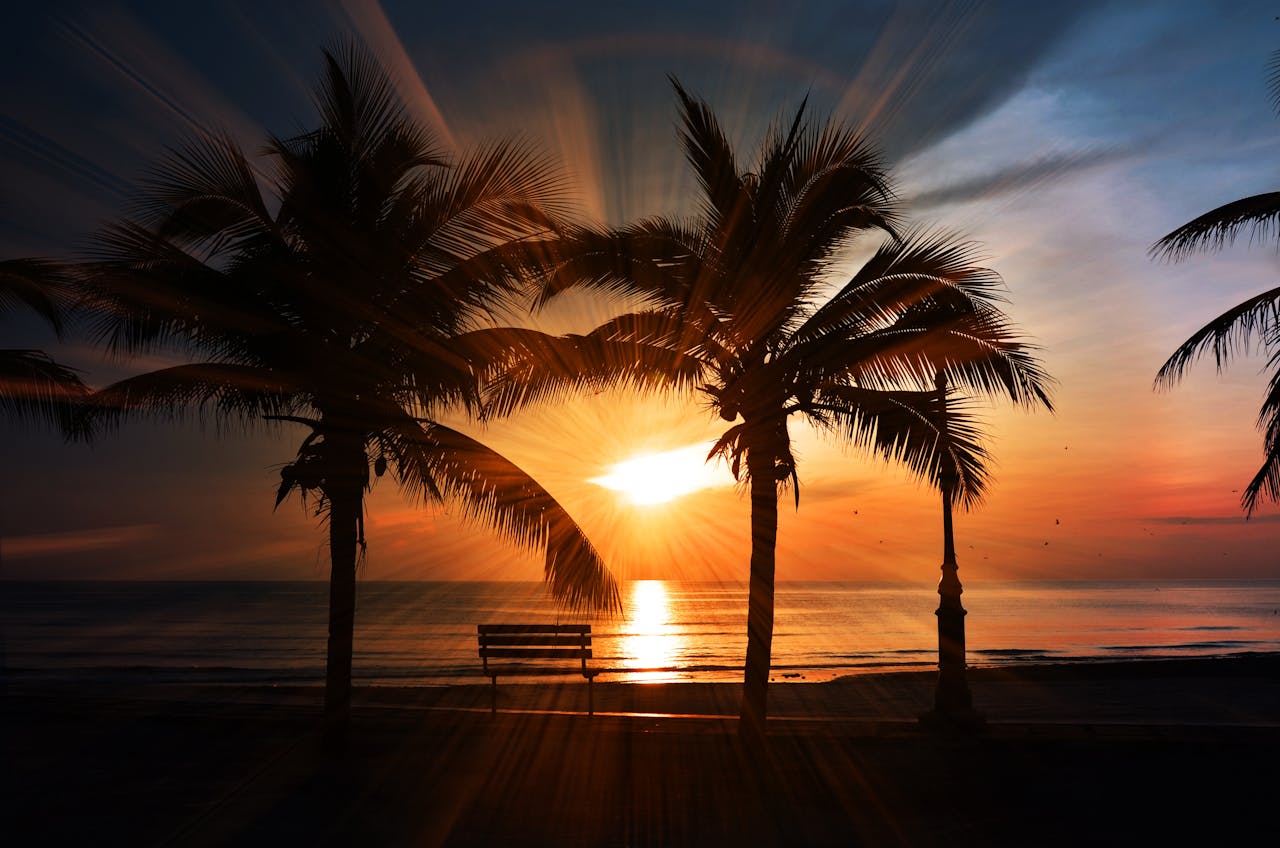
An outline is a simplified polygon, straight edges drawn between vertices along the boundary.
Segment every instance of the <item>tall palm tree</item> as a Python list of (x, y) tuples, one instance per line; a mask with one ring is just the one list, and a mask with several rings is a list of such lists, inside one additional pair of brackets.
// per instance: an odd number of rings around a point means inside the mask
[[(0, 409), (10, 420), (39, 422), (66, 430), (73, 425), (72, 411), (89, 391), (75, 370), (61, 364), (42, 351), (29, 349), (0, 349)], [(0, 318), (5, 318), (21, 308), (34, 313), (61, 336), (70, 290), (65, 271), (59, 264), (39, 259), (12, 259), (0, 261)]]
[(407, 493), (426, 502), (448, 500), (510, 541), (546, 550), (545, 573), (553, 595), (573, 608), (618, 607), (616, 584), (579, 527), (552, 496), (513, 462), (440, 420), (446, 412), (480, 413), (478, 378), (496, 330), (484, 328), (492, 308), (507, 308), (518, 289), (499, 258), (506, 242), (544, 232), (566, 209), (563, 184), (551, 164), (524, 145), (507, 142), (483, 147), (455, 162), (439, 151), (431, 135), (408, 117), (386, 73), (366, 51), (350, 46), (325, 52), (326, 73), (316, 95), (320, 127), (297, 137), (269, 140), (266, 162), (253, 163), (228, 137), (201, 137), (163, 159), (141, 192), (135, 218), (119, 221), (98, 234), (94, 254), (81, 268), (81, 283), (99, 312), (96, 337), (111, 352), (130, 356), (175, 345), (202, 360), (135, 376), (100, 390), (95, 397), (97, 418), (110, 425), (130, 410), (170, 418), (194, 412), (241, 426), (298, 424), (309, 430), (292, 462), (282, 469), (276, 505), (295, 491), (314, 494), (328, 525), (331, 565), (325, 709), (330, 738), (341, 738), (349, 720), (357, 564), (364, 547), (364, 491), (388, 470)]
[[(1243, 301), (1212, 320), (1179, 346), (1157, 372), (1156, 387), (1168, 388), (1180, 381), (1194, 361), (1207, 352), (1212, 352), (1217, 368), (1222, 371), (1239, 350), (1251, 350), (1257, 341), (1267, 357), (1271, 374), (1256, 424), (1264, 435), (1264, 463), (1243, 491), (1241, 501), (1247, 515), (1252, 515), (1261, 498), (1280, 502), (1280, 286)], [(1251, 239), (1270, 240), (1280, 234), (1280, 192), (1269, 192), (1229, 202), (1200, 216), (1161, 238), (1150, 250), (1155, 257), (1176, 261), (1200, 250), (1216, 250), (1234, 242), (1241, 232), (1249, 229)], [(1280, 112), (1280, 50), (1272, 54), (1269, 81), (1273, 106)]]
[(787, 128), (770, 131), (750, 168), (743, 167), (710, 108), (673, 81), (681, 110), (681, 142), (701, 188), (697, 215), (685, 220), (653, 218), (611, 231), (578, 229), (525, 248), (528, 264), (542, 270), (544, 301), (575, 285), (646, 299), (645, 307), (613, 319), (586, 335), (553, 342), (533, 335), (509, 350), (490, 389), (492, 402), (500, 410), (581, 387), (622, 382), (694, 388), (725, 422), (731, 422), (709, 455), (725, 458), (750, 493), (752, 535), (747, 648), (740, 732), (751, 740), (763, 735), (772, 639), (778, 496), (789, 485), (799, 498), (799, 480), (787, 422), (795, 416), (936, 481), (947, 466), (959, 472), (957, 498), (969, 505), (981, 495), (985, 481), (980, 432), (963, 408), (952, 407), (949, 427), (943, 427), (941, 394), (933, 388), (939, 372), (968, 395), (1007, 396), (1019, 404), (1050, 406), (1045, 374), (999, 310), (1001, 279), (977, 263), (973, 247), (941, 233), (914, 231), (889, 240), (843, 285), (830, 285), (851, 239), (869, 227), (893, 231), (897, 218), (889, 181), (872, 148), (857, 133), (830, 121), (811, 126), (802, 105)]

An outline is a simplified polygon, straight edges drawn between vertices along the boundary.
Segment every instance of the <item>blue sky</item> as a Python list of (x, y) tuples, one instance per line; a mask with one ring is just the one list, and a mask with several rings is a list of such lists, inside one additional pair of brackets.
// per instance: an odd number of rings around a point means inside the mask
[[(881, 142), (913, 220), (958, 230), (978, 240), (1009, 286), (1010, 315), (1039, 345), (1058, 383), (1056, 415), (995, 409), (990, 414), (997, 486), (986, 506), (960, 521), (962, 570), (980, 577), (1275, 576), (1280, 514), (1270, 506), (1245, 525), (1237, 494), (1261, 462), (1260, 436), (1252, 429), (1264, 384), (1261, 358), (1242, 359), (1221, 378), (1206, 361), (1173, 392), (1152, 392), (1154, 371), (1185, 337), (1228, 306), (1275, 284), (1276, 248), (1244, 245), (1170, 266), (1147, 257), (1152, 241), (1203, 211), (1280, 183), (1280, 123), (1268, 100), (1267, 61), (1280, 42), (1276, 9), (1264, 3), (479, 3), (458, 5), (349, 1), (319, 3), (44, 3), (13, 11), (0, 43), (4, 110), (0, 130), (0, 256), (66, 255), (96, 226), (124, 209), (130, 186), (158, 153), (196, 127), (224, 127), (255, 150), (267, 133), (291, 134), (311, 121), (308, 95), (324, 45), (347, 37), (366, 41), (398, 74), (410, 109), (458, 146), (514, 132), (536, 139), (572, 167), (588, 214), (611, 221), (688, 211), (691, 186), (677, 150), (669, 73), (709, 100), (743, 148), (808, 94), (812, 108), (863, 127)], [(321, 534), (314, 519), (295, 507), (271, 513), (272, 466), (289, 460), (298, 434), (244, 435), (141, 422), (92, 447), (65, 446), (49, 434), (6, 429), (0, 511), (5, 576), (324, 577)], [(529, 412), (484, 434), (551, 487), (592, 534), (607, 538), (622, 576), (707, 576), (733, 580), (745, 575), (745, 506), (728, 486), (690, 495), (665, 516), (614, 502), (586, 481), (640, 450), (676, 450), (715, 434), (692, 406), (612, 398)], [(803, 506), (782, 520), (780, 579), (933, 579), (938, 556), (933, 498), (895, 470), (801, 435)], [(417, 510), (384, 486), (371, 500), (369, 577), (534, 577), (537, 563), (457, 526), (445, 510)], [(0, 327), (5, 347), (48, 347), (99, 384), (129, 366), (104, 362), (78, 338), (58, 345), (42, 330), (12, 320)], [(607, 309), (599, 304), (563, 310), (565, 326), (588, 325)], [(571, 431), (578, 451), (552, 445), (548, 434)]]

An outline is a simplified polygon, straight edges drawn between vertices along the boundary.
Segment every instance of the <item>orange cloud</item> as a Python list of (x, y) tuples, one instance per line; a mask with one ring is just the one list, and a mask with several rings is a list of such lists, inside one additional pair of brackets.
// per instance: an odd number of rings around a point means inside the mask
[(99, 551), (138, 543), (153, 538), (156, 534), (157, 524), (137, 524), (111, 527), (28, 535), (8, 538), (3, 540), (3, 552), (7, 557), (16, 559)]

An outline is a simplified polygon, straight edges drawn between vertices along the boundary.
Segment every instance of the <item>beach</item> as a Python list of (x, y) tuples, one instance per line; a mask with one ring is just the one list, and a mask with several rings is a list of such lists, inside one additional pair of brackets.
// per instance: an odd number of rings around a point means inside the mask
[(771, 686), (768, 746), (761, 758), (743, 749), (736, 737), (736, 683), (596, 684), (596, 716), (586, 716), (586, 683), (571, 676), (533, 683), (499, 682), (497, 715), (489, 714), (489, 685), (357, 688), (350, 745), (344, 756), (324, 755), (317, 741), (321, 696), (316, 687), (9, 684), (4, 699), (4, 831), (11, 844), (73, 845), (906, 845), (1251, 845), (1267, 838), (1280, 742), (1280, 656), (1256, 655), (1214, 659), (1022, 666), (970, 670), (970, 689), (987, 723), (974, 733), (922, 729), (916, 717), (932, 705), (932, 673), (878, 674)]
[(1280, 744), (1280, 297), (1271, 256), (1248, 247), (1280, 240), (1280, 194), (1270, 184), (1280, 86), (1275, 10), (1262, 3), (843, 2), (839, 3), (79, 3), (8, 3), (0, 167), (10, 207), (0, 223), (0, 846), (480, 848), (1246, 846), (1275, 844)]

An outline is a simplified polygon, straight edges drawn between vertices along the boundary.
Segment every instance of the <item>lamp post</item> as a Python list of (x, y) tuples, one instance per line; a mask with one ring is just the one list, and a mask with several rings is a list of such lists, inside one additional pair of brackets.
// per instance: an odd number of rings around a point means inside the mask
[[(971, 696), (966, 679), (965, 611), (961, 603), (962, 585), (958, 577), (958, 567), (955, 550), (952, 510), (958, 481), (958, 468), (944, 457), (940, 463), (939, 486), (942, 498), (943, 530), (943, 549), (942, 576), (938, 586), (940, 603), (936, 613), (938, 625), (938, 675), (933, 709), (919, 716), (921, 723), (931, 727), (953, 729), (976, 729), (984, 724), (984, 717), (973, 709)], [(948, 387), (945, 374), (938, 372), (936, 382), (940, 403), (940, 429), (944, 436), (948, 425), (947, 408)]]

